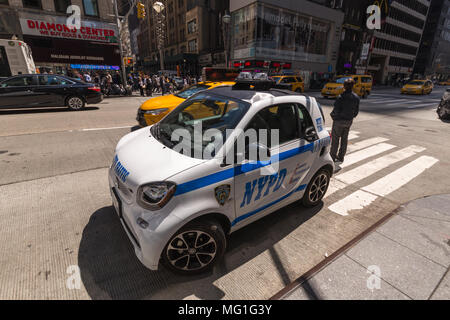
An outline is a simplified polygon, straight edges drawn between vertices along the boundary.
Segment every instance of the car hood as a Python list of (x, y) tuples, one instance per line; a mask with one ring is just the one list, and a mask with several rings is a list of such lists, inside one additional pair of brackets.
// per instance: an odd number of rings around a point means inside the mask
[(206, 160), (197, 159), (182, 155), (165, 146), (150, 134), (150, 126), (131, 133), (123, 137), (119, 142), (116, 148), (115, 162), (119, 162), (121, 167), (127, 174), (125, 178), (128, 185), (132, 187), (137, 187), (143, 184), (153, 182), (164, 181), (179, 173), (198, 165)]
[(324, 86), (328, 88), (338, 89), (342, 89), (344, 88), (343, 84), (333, 83), (328, 83)]
[(420, 89), (424, 86), (422, 85), (418, 85), (408, 84), (404, 86), (404, 88), (413, 89)]
[(173, 108), (177, 106), (186, 100), (181, 98), (174, 96), (176, 95), (168, 95), (166, 96), (156, 97), (148, 100), (141, 105), (141, 109), (144, 110), (150, 110), (164, 108)]

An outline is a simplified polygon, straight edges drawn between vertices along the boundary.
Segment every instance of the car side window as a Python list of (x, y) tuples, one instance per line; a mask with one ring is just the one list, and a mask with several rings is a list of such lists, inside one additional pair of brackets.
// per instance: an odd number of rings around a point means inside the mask
[(58, 85), (65, 84), (64, 82), (63, 84), (61, 78), (58, 77), (54, 75), (42, 75), (38, 77), (39, 81), (39, 85)]
[(296, 116), (296, 104), (283, 104), (281, 105), (273, 106), (266, 108), (258, 113), (252, 120), (247, 127), (247, 129), (254, 129), (258, 132), (259, 129), (268, 129), (267, 135), (269, 147), (277, 147), (276, 143), (270, 139), (271, 135), (278, 133), (279, 139), (279, 145), (295, 140), (299, 138), (298, 122)]
[(297, 109), (299, 121), (300, 131), (300, 135), (302, 139), (305, 135), (306, 129), (307, 129), (314, 126), (313, 122), (309, 113), (307, 110), (303, 105), (297, 104)]
[(6, 80), (1, 83), (1, 87), (15, 87), (30, 86), (34, 84), (33, 77), (34, 76), (22, 76), (20, 77), (15, 77), (11, 79)]

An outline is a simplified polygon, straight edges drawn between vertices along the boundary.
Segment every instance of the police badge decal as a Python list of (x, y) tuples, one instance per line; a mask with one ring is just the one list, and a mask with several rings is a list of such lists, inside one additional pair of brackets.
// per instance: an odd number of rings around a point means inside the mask
[(229, 185), (222, 185), (215, 188), (215, 196), (218, 203), (222, 206), (223, 206), (228, 199), (230, 194), (231, 188), (231, 186)]

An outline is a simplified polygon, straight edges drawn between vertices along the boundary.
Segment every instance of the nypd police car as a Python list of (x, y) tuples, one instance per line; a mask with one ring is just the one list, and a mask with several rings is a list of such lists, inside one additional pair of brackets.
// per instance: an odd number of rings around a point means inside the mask
[[(176, 272), (189, 274), (202, 272), (210, 268), (224, 254), (230, 234), (293, 202), (300, 201), (307, 207), (319, 205), (326, 192), (335, 167), (329, 154), (330, 136), (324, 125), (324, 117), (320, 106), (315, 99), (288, 91), (269, 88), (267, 79), (253, 82), (247, 78), (232, 87), (221, 87), (199, 93), (184, 102), (157, 124), (128, 134), (119, 141), (109, 173), (109, 184), (114, 207), (140, 261), (151, 270), (157, 270), (161, 263)], [(250, 129), (257, 133), (257, 142), (243, 138)], [(269, 138), (262, 142), (259, 135), (267, 131)], [(237, 146), (238, 141), (244, 141), (244, 147)]]

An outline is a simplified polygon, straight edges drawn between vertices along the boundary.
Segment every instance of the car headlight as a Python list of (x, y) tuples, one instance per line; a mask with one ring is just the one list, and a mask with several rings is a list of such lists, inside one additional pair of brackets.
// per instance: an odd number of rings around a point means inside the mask
[(138, 204), (144, 208), (151, 210), (158, 210), (165, 206), (175, 193), (176, 188), (176, 184), (169, 182), (154, 182), (142, 186), (138, 189), (137, 196), (137, 200)]
[(168, 108), (161, 108), (159, 109), (147, 110), (143, 110), (144, 115), (145, 114), (154, 115), (159, 115), (169, 110)]

